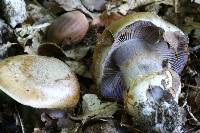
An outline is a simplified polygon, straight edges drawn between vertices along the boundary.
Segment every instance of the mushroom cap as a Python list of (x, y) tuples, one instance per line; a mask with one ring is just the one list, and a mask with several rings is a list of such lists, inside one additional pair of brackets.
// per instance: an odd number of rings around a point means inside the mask
[[(177, 126), (179, 126), (179, 116), (178, 101), (178, 97), (181, 91), (181, 86), (180, 79), (178, 75), (178, 74), (171, 70), (163, 70), (165, 71), (152, 73), (144, 76), (138, 77), (138, 79), (132, 81), (131, 87), (132, 88), (124, 92), (124, 104), (125, 108), (129, 114), (133, 116), (134, 120), (133, 120), (136, 125), (142, 127), (142, 129), (146, 131), (147, 130), (152, 131), (152, 129), (160, 130), (160, 128), (164, 130), (164, 132), (170, 132), (174, 131)], [(144, 129), (143, 127), (144, 123), (146, 125)]]
[(79, 11), (72, 11), (64, 14), (57, 18), (49, 27), (47, 31), (47, 40), (51, 42), (57, 43), (59, 45), (65, 46), (67, 45), (79, 43), (84, 37), (86, 34), (89, 28), (89, 23), (85, 15)]
[(0, 62), (0, 89), (8, 95), (20, 103), (26, 105), (37, 108), (67, 108), (75, 106), (79, 100), (80, 94), (80, 89), (78, 81), (75, 75), (66, 64), (59, 60), (58, 59), (49, 57), (32, 55), (20, 55), (18, 56), (10, 57)]
[[(154, 14), (146, 12), (140, 13), (134, 13), (127, 16), (112, 24), (107, 28), (106, 28), (98, 42), (94, 52), (93, 63), (93, 70), (94, 77), (98, 86), (100, 86), (102, 95), (106, 96), (110, 96), (119, 99), (123, 96), (123, 90), (130, 87), (130, 80), (136, 79), (139, 75), (145, 75), (152, 72), (160, 72), (166, 64), (170, 65), (172, 70), (178, 73), (180, 73), (184, 67), (187, 61), (188, 55), (188, 39), (186, 35), (178, 28), (171, 24), (161, 19), (161, 18)], [(169, 38), (170, 35), (175, 38), (173, 43)], [(179, 33), (176, 36), (175, 33)]]
[[(165, 70), (161, 72), (156, 72), (143, 76), (138, 77), (138, 78), (134, 80), (133, 79), (131, 84), (130, 87), (132, 88), (124, 92), (124, 104), (130, 114), (137, 116), (138, 112), (138, 105), (141, 104), (147, 104), (151, 105), (153, 102), (151, 103), (150, 101), (158, 102), (163, 96), (164, 91), (168, 92), (170, 95), (171, 99), (174, 99), (175, 102), (178, 103), (178, 97), (181, 91), (181, 84), (179, 76), (176, 75), (179, 75), (172, 70)], [(152, 110), (149, 110), (147, 108), (145, 113), (151, 113)], [(144, 106), (144, 108), (148, 107), (149, 109), (149, 106)]]

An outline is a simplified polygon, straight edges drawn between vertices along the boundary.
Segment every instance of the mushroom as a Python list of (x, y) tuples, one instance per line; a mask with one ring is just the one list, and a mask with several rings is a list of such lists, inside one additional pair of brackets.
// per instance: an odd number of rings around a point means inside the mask
[[(188, 55), (188, 37), (178, 28), (162, 19), (157, 15), (147, 12), (140, 12), (131, 14), (115, 22), (106, 28), (98, 42), (94, 52), (93, 63), (93, 72), (96, 83), (99, 86), (102, 96), (112, 98), (118, 100), (123, 100), (124, 106), (128, 113), (132, 116), (136, 126), (145, 131), (157, 131), (162, 129), (163, 131), (170, 132), (174, 131), (180, 123), (178, 122), (179, 116), (178, 101), (178, 97), (181, 91), (179, 75), (183, 69), (187, 61)], [(143, 128), (145, 123), (146, 128)]]
[(79, 11), (72, 11), (64, 14), (57, 18), (49, 27), (47, 31), (47, 41), (51, 42), (56, 43), (59, 45), (64, 46), (79, 43), (84, 37), (87, 32), (89, 27), (89, 23), (85, 15)]
[(22, 104), (37, 108), (60, 108), (58, 109), (74, 107), (79, 100), (80, 94), (80, 89), (78, 81), (75, 75), (66, 64), (59, 60), (55, 58), (42, 56), (30, 55), (21, 55), (17, 56), (11, 57), (5, 59), (0, 62), (0, 89), (15, 100)]

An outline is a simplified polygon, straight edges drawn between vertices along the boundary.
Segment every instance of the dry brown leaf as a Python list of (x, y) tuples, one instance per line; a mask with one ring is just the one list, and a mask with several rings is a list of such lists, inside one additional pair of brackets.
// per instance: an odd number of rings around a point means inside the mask
[(87, 68), (83, 63), (76, 61), (65, 61), (65, 62), (70, 68), (73, 72), (84, 77), (91, 78), (92, 77), (91, 74)]
[(85, 7), (90, 11), (92, 12), (95, 11), (101, 11), (105, 10), (105, 5), (106, 1), (104, 0), (80, 0)]
[(111, 23), (116, 21), (122, 18), (123, 16), (118, 13), (114, 12), (113, 12), (109, 15), (105, 12), (104, 12), (101, 14), (102, 15), (92, 21), (92, 25), (105, 26), (107, 26), (111, 24)]
[(162, 3), (168, 5), (173, 5), (174, 1), (173, 3), (173, 0), (108, 0), (108, 3), (106, 5), (108, 13), (114, 12), (118, 12), (124, 15), (126, 15), (128, 11), (136, 8), (142, 6), (156, 2)]
[(112, 117), (112, 116), (117, 110), (117, 103), (115, 102), (108, 102), (102, 103), (95, 94), (85, 94), (83, 97), (83, 103), (82, 101), (83, 107), (82, 106), (83, 110), (83, 115), (76, 117), (71, 116), (72, 119), (77, 120), (82, 120), (82, 123), (84, 123), (90, 118), (95, 118), (108, 117)]
[(66, 11), (71, 11), (79, 9), (80, 10), (86, 14), (93, 18), (95, 18), (100, 14), (96, 13), (92, 13), (87, 10), (83, 5), (80, 0), (55, 0), (60, 6), (61, 7)]
[(28, 4), (27, 7), (28, 19), (29, 20), (25, 21), (31, 24), (36, 24), (34, 25), (41, 24), (47, 22), (51, 22), (53, 19), (53, 15), (44, 8), (44, 7), (36, 5), (37, 4)]
[(72, 49), (64, 51), (64, 53), (66, 56), (67, 57), (71, 58), (75, 60), (79, 60), (85, 57), (88, 52), (92, 47), (93, 46), (83, 46), (79, 47)]

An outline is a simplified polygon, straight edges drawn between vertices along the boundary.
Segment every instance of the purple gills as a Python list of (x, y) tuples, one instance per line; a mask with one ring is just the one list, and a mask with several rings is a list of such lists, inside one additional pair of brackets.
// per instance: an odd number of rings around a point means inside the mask
[(116, 100), (123, 100), (125, 109), (133, 118), (134, 124), (144, 131), (160, 131), (161, 129), (166, 132), (171, 132), (177, 129), (179, 123), (177, 119), (179, 119), (179, 114), (178, 97), (181, 91), (181, 84), (179, 76), (187, 61), (188, 57), (188, 47), (189, 39), (179, 28), (165, 21), (158, 16), (154, 14), (146, 12), (139, 13), (135, 13), (128, 15), (121, 19), (113, 23), (105, 29), (100, 38), (95, 49), (93, 59), (93, 72), (96, 83), (104, 97), (112, 98)]

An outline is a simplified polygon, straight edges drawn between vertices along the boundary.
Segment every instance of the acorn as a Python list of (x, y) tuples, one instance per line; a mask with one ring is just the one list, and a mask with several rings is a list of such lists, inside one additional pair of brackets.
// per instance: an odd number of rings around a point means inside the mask
[[(179, 125), (178, 118), (179, 120), (179, 115), (178, 97), (181, 91), (181, 84), (179, 75), (183, 69), (188, 59), (188, 45), (189, 41), (187, 36), (177, 27), (165, 21), (157, 15), (147, 12), (142, 12), (138, 13), (134, 13), (124, 17), (107, 27), (100, 38), (95, 49), (93, 59), (93, 74), (97, 85), (100, 89), (101, 93), (104, 97), (112, 98), (119, 101), (123, 101), (125, 109), (133, 118), (136, 127), (144, 131), (158, 131), (162, 130), (168, 132), (174, 131)], [(147, 126), (143, 128), (145, 124)]]
[(65, 63), (55, 58), (42, 56), (32, 55), (20, 55), (18, 56), (10, 57), (5, 59), (0, 62), (0, 89), (9, 96), (18, 102), (24, 105), (30, 106), (36, 108), (53, 108), (57, 109), (70, 108), (75, 106), (79, 100), (80, 94), (80, 90), (79, 83), (75, 75)]
[(49, 27), (47, 31), (47, 41), (55, 43), (61, 46), (63, 46), (75, 44), (80, 42), (84, 37), (87, 32), (89, 27), (89, 23), (85, 15), (79, 11), (70, 11), (72, 12), (68, 12), (58, 17)]

